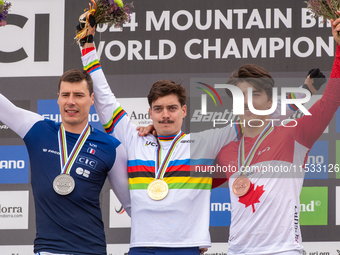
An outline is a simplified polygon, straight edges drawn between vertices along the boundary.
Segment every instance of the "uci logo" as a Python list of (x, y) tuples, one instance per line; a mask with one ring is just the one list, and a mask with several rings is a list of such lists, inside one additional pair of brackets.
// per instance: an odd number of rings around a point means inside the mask
[(145, 146), (148, 146), (149, 145), (157, 147), (158, 146), (155, 142), (149, 141), (148, 140), (145, 144)]
[[(2, 71), (0, 77), (42, 76), (60, 76), (63, 72), (64, 18), (64, 0), (49, 1), (49, 4), (42, 0), (27, 1), (21, 0), (12, 5), (11, 11), (8, 15), (6, 26), (1, 28), (2, 37), (0, 43), (0, 68)], [(31, 13), (26, 10), (33, 10)], [(32, 9), (32, 4), (35, 7)]]

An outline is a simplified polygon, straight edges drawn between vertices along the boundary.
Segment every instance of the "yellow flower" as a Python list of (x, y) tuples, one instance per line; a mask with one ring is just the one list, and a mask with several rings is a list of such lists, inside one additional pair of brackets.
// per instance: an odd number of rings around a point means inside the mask
[(121, 0), (114, 0), (114, 1), (117, 5), (119, 8), (123, 8), (124, 6), (123, 1)]

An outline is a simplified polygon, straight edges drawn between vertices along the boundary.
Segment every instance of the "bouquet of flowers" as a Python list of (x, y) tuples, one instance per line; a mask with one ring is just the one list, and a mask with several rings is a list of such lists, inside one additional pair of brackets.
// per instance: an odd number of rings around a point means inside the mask
[(89, 8), (87, 11), (85, 8), (85, 13), (80, 16), (79, 19), (81, 30), (78, 30), (75, 38), (78, 44), (81, 39), (85, 37), (87, 30), (90, 25), (90, 16), (94, 16), (95, 24), (101, 24), (108, 23), (109, 27), (113, 26), (118, 27), (122, 27), (126, 23), (130, 22), (131, 20), (130, 16), (131, 12), (130, 8), (134, 8), (132, 3), (125, 4), (120, 0), (90, 0), (94, 5), (89, 4)]
[(340, 0), (308, 0), (310, 1), (306, 1), (307, 5), (307, 7), (314, 15), (314, 17), (323, 17), (325, 21), (326, 20), (335, 19), (339, 18), (339, 16), (337, 13), (338, 9), (339, 11), (340, 4)]
[(6, 19), (10, 8), (12, 4), (9, 2), (5, 2), (2, 0), (0, 0), (0, 27), (6, 25)]

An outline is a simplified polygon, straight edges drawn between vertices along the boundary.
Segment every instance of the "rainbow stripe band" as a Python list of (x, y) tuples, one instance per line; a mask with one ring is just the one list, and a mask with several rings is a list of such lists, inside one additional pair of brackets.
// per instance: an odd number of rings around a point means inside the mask
[[(207, 190), (211, 190), (212, 182), (212, 178), (208, 177), (204, 178), (204, 177), (200, 178), (196, 177), (167, 177), (163, 179), (168, 185), (169, 189), (194, 189)], [(147, 189), (148, 186), (151, 181), (156, 180), (152, 177), (148, 177), (150, 178), (130, 178), (129, 181), (129, 186), (130, 190)]]
[(65, 130), (63, 126), (63, 124), (61, 124), (58, 132), (58, 141), (60, 153), (61, 171), (62, 174), (69, 174), (72, 167), (76, 158), (90, 134), (90, 129), (91, 131), (90, 124), (89, 126), (88, 122), (86, 126), (80, 135), (73, 148), (69, 156), (67, 154), (67, 147)]
[[(163, 180), (167, 182), (170, 189), (199, 189), (210, 190), (211, 188), (212, 179), (210, 173), (206, 176), (198, 176), (196, 177), (192, 175), (193, 173), (191, 169), (192, 166), (191, 163), (198, 164), (212, 164), (214, 160), (208, 162), (205, 160), (201, 160), (193, 162), (189, 159), (185, 159), (179, 160), (180, 159), (170, 161), (167, 167), (167, 171), (164, 173)], [(156, 162), (153, 160), (143, 160), (137, 159), (135, 160), (129, 160), (128, 165), (129, 185), (131, 190), (146, 189), (151, 181), (155, 180), (155, 168)]]
[(175, 139), (176, 135), (172, 135), (168, 136), (158, 136), (158, 140), (162, 142), (170, 141), (174, 139)]
[(157, 141), (158, 145), (156, 157), (156, 174), (155, 178), (158, 179), (163, 178), (165, 173), (167, 169), (167, 167), (170, 161), (171, 156), (172, 156), (177, 144), (178, 144), (181, 139), (185, 136), (185, 134), (182, 130), (175, 138), (172, 142), (172, 143), (162, 163), (163, 164), (160, 164), (161, 160), (161, 145), (158, 139)]
[(113, 115), (109, 122), (103, 126), (105, 130), (108, 134), (112, 133), (115, 127), (118, 123), (126, 114), (126, 113), (122, 108), (120, 105), (113, 113)]
[(100, 63), (98, 59), (95, 60), (91, 62), (87, 65), (83, 67), (84, 70), (89, 74), (90, 74), (100, 69), (101, 69), (101, 67)]
[[(296, 111), (298, 110), (298, 107), (297, 106), (293, 104), (289, 104), (288, 106), (291, 110)], [(296, 99), (296, 97), (294, 93), (289, 93), (291, 94), (287, 94), (286, 98), (289, 99)]]
[[(268, 124), (258, 137), (251, 149), (246, 159), (244, 159), (244, 153), (245, 155), (244, 148), (244, 135), (242, 138), (240, 142), (238, 156), (238, 166), (240, 174), (240, 175), (244, 175), (245, 173), (245, 167), (249, 166), (256, 152), (256, 151), (264, 139), (273, 131), (274, 127), (273, 127), (271, 122), (268, 123)], [(242, 168), (243, 166), (243, 170)]]
[(238, 121), (234, 124), (235, 132), (236, 130), (237, 140), (240, 140), (243, 134), (243, 127), (241, 122), (239, 121)]
[(58, 139), (60, 155), (60, 159), (62, 172), (63, 172), (63, 167), (65, 166), (67, 158), (68, 158), (67, 151), (67, 146), (66, 142), (65, 131), (63, 126), (61, 123), (58, 134)]

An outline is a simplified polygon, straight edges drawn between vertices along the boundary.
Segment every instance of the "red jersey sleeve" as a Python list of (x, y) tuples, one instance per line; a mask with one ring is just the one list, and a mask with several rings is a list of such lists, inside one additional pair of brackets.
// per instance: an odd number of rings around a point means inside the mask
[(338, 44), (334, 62), (330, 78), (327, 85), (325, 90), (321, 99), (316, 102), (309, 110), (312, 115), (306, 115), (301, 118), (296, 120), (297, 122), (296, 128), (292, 128), (293, 132), (294, 139), (301, 144), (307, 147), (307, 148), (311, 148), (316, 141), (318, 139), (329, 124), (340, 104), (340, 47)]

